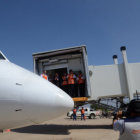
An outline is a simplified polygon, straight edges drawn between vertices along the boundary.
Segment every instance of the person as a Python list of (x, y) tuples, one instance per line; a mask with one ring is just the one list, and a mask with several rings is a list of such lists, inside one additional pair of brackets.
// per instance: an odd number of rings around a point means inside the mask
[(79, 93), (80, 91), (80, 97), (85, 97), (85, 86), (84, 82), (85, 84), (85, 79), (81, 71), (79, 71), (79, 74), (77, 79), (78, 83)]
[(74, 73), (75, 77), (76, 77), (74, 87), (74, 97), (78, 97), (79, 96), (78, 93), (78, 84), (77, 75), (78, 74)]
[(81, 112), (81, 120), (83, 120), (84, 119), (85, 121), (85, 112), (84, 107), (82, 107)]
[(55, 85), (59, 87), (60, 86), (59, 77), (58, 73), (55, 73), (54, 82)]
[(51, 73), (48, 77), (48, 82), (49, 80), (52, 84), (53, 82), (53, 80), (52, 75)]
[(44, 71), (43, 72), (41, 75), (41, 77), (47, 80), (48, 80), (48, 77), (46, 73), (48, 72)]
[[(120, 140), (140, 140), (140, 99), (133, 99), (129, 104), (127, 109), (126, 113), (125, 113), (121, 111), (117, 112), (116, 114), (116, 118), (114, 120), (113, 124), (113, 128), (115, 131), (119, 131), (120, 133)], [(122, 119), (122, 116), (126, 116), (126, 118), (124, 119)]]
[(74, 75), (72, 70), (70, 70), (68, 76), (67, 75), (68, 81), (68, 92), (71, 97), (74, 97), (75, 87), (74, 87), (76, 76)]
[(64, 75), (62, 77), (62, 88), (67, 94), (68, 90), (68, 86), (67, 75), (65, 72)]
[(73, 110), (73, 120), (74, 120), (78, 119), (76, 117), (76, 111), (77, 111), (75, 107)]

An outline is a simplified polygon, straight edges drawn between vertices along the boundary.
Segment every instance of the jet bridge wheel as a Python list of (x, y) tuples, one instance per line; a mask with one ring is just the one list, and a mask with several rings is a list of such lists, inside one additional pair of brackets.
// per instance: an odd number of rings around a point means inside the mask
[(95, 119), (95, 114), (91, 113), (93, 114), (90, 114), (89, 119)]

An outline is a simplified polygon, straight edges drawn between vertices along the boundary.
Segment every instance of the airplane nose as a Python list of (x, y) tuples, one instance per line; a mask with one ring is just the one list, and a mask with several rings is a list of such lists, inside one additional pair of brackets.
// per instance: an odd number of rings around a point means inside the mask
[(71, 110), (74, 106), (74, 103), (71, 97), (66, 93), (60, 89), (59, 89), (57, 93), (56, 100), (55, 99), (57, 107), (60, 108), (64, 108), (62, 109), (66, 111), (64, 112), (67, 112)]
[(59, 88), (48, 81), (45, 80), (39, 77), (35, 76), (36, 77), (32, 77), (30, 81), (26, 82), (26, 84), (24, 90), (24, 96), (23, 101), (22, 101), (24, 105), (24, 109), (28, 117), (33, 122), (40, 123), (49, 120), (67, 113), (69, 111), (73, 108), (74, 104), (73, 100), (72, 99), (69, 95)]

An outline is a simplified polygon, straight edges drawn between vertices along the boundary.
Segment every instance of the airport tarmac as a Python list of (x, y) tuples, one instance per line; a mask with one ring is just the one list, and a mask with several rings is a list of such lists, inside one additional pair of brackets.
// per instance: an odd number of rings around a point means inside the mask
[(119, 133), (112, 130), (112, 125), (111, 127), (112, 119), (101, 119), (97, 118), (92, 120), (90, 119), (86, 119), (86, 121), (82, 121), (79, 119), (76, 120), (78, 121), (74, 121), (64, 116), (59, 117), (59, 118), (48, 121), (43, 124), (39, 124), (21, 128), (11, 130), (11, 132), (5, 132), (0, 134), (0, 140), (94, 140), (118, 140), (119, 136)]

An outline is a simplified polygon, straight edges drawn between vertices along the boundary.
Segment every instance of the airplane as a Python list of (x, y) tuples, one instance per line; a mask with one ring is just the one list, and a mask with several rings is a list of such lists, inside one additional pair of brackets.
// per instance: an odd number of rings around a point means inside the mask
[(0, 52), (0, 131), (2, 131), (8, 129), (26, 126), (34, 124), (38, 124), (54, 118), (62, 115), (66, 113), (72, 109), (74, 105), (74, 103), (72, 99), (69, 95), (59, 88), (47, 80), (46, 80), (39, 76), (23, 68), (14, 64), (8, 60), (2, 52)]

